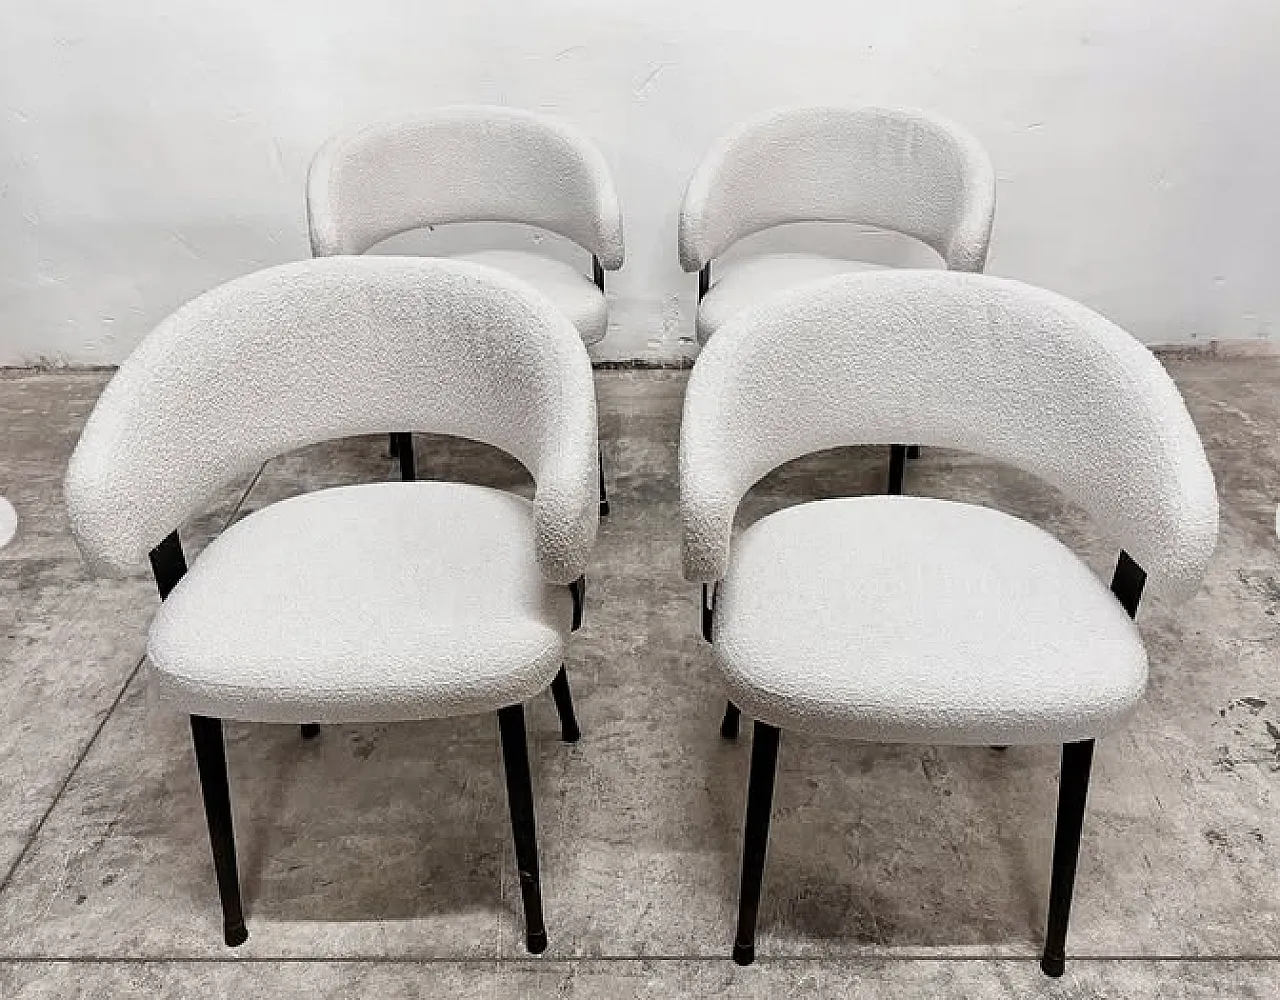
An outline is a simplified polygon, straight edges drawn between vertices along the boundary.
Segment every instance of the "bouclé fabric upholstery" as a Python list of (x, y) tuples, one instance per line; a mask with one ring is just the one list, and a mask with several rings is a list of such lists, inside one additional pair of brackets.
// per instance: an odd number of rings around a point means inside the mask
[(554, 118), (513, 108), (463, 105), (438, 108), (419, 116), (390, 120), (355, 128), (334, 137), (318, 152), (309, 171), (307, 199), (313, 253), (317, 256), (362, 253), (378, 242), (410, 229), (456, 222), (513, 222), (538, 226), (569, 238), (600, 259), (605, 269), (619, 269), (623, 262), (622, 222), (616, 193), (606, 164), (597, 147), (578, 130)]
[(1054, 293), (1008, 279), (932, 270), (886, 270), (846, 275), (780, 294), (755, 311), (734, 321), (704, 347), (689, 381), (682, 424), (681, 479), (686, 578), (698, 581), (720, 580), (727, 570), (731, 521), (742, 494), (771, 469), (807, 453), (843, 445), (909, 442), (965, 450), (1017, 466), (1055, 486), (1090, 512), (1113, 543), (1128, 550), (1149, 575), (1148, 588), (1183, 597), (1197, 588), (1217, 539), (1217, 508), (1214, 481), (1195, 428), (1175, 385), (1154, 355), (1133, 337), (1093, 311)]
[(1119, 725), (1141, 696), (1147, 677), (1147, 657), (1136, 626), (1102, 581), (1065, 546), (1035, 526), (989, 508), (935, 499), (879, 496), (804, 503), (770, 515), (745, 530), (734, 545), (729, 571), (717, 594), (713, 650), (732, 700), (752, 718), (813, 734), (874, 741), (985, 745), (1059, 743), (1098, 736)]
[[(485, 106), (448, 106), (420, 115), (351, 129), (331, 139), (315, 156), (308, 176), (307, 203), (313, 255), (361, 254), (388, 237), (418, 228), (461, 222), (511, 222), (535, 226), (563, 235), (594, 255), (606, 271), (621, 268), (624, 258), (621, 212), (611, 176), (602, 154), (583, 133), (553, 118), (517, 109)], [(525, 280), (553, 301), (573, 322), (585, 344), (594, 345), (606, 336), (608, 303), (602, 291), (585, 273), (553, 257), (528, 251), (488, 250), (451, 255), (502, 269)]]
[(573, 323), (586, 346), (594, 345), (605, 337), (608, 321), (608, 308), (605, 296), (584, 272), (560, 261), (540, 254), (508, 250), (486, 250), (454, 255), (449, 259), (465, 260), (497, 268), (525, 281), (547, 297)]
[[(680, 217), (679, 255), (685, 270), (698, 270), (751, 233), (783, 224), (801, 222), (842, 222), (869, 225), (911, 236), (933, 248), (947, 269), (981, 272), (987, 256), (995, 208), (995, 171), (980, 142), (959, 125), (925, 112), (873, 107), (802, 107), (771, 112), (746, 124), (716, 143), (697, 168), (688, 185)], [(878, 265), (819, 253), (774, 253), (727, 257), (714, 263), (711, 288), (699, 303), (695, 328), (702, 344), (733, 317), (787, 288)]]
[(191, 714), (260, 722), (396, 721), (486, 711), (520, 703), (547, 686), (560, 666), (573, 615), (567, 584), (582, 576), (597, 527), (596, 412), (590, 358), (568, 319), (527, 284), (484, 265), (427, 258), (339, 256), (274, 267), (213, 289), (179, 310), (143, 341), (110, 382), (90, 417), (67, 470), (66, 499), (73, 533), (91, 567), (125, 573), (229, 484), (278, 454), (323, 440), (400, 429), (463, 436), (501, 448), (525, 464), (535, 479), (534, 500), (458, 483), (396, 482), (326, 489), (269, 505), (231, 526), (208, 545), (166, 599), (153, 624), (147, 651), (154, 683), (173, 705)]
[(716, 280), (699, 304), (696, 320), (696, 331), (699, 344), (704, 346), (712, 335), (736, 315), (759, 306), (774, 295), (807, 283), (858, 271), (882, 269), (879, 265), (818, 254), (787, 253), (757, 255), (718, 268)]
[(684, 270), (696, 271), (746, 235), (790, 222), (823, 221), (864, 223), (910, 235), (933, 247), (952, 270), (982, 271), (994, 215), (995, 177), (989, 158), (979, 143), (965, 129), (929, 113), (886, 108), (804, 107), (774, 111), (747, 123), (718, 141), (701, 161), (688, 183), (679, 223), (679, 257)]
[(327, 489), (270, 505), (230, 527), (206, 548), (157, 613), (147, 645), (152, 677), (162, 696), (188, 713), (258, 722), (346, 722), (416, 720), (488, 711), (523, 702), (546, 688), (560, 667), (573, 618), (569, 588), (550, 584), (539, 572), (535, 552), (535, 510), (528, 500), (499, 491), (460, 483), (394, 482)]
[(758, 521), (731, 543), (734, 514), (746, 490), (779, 464), (836, 446), (911, 442), (972, 452), (1018, 467), (1055, 486), (1091, 514), (1100, 530), (1147, 571), (1147, 589), (1182, 598), (1197, 589), (1215, 545), (1219, 513), (1214, 482), (1197, 432), (1174, 384), (1150, 351), (1102, 316), (1054, 293), (1005, 279), (931, 270), (890, 270), (841, 276), (785, 292), (731, 322), (704, 347), (688, 383), (681, 433), (680, 468), (685, 577), (717, 584), (712, 646), (731, 698), (753, 717), (784, 728), (859, 739), (969, 744), (1058, 743), (1091, 738), (1112, 729), (1135, 704), (1146, 683), (1146, 657), (1134, 624), (1108, 589), (1074, 554), (1041, 530), (1002, 513), (967, 504), (892, 495), (802, 504)]
[(522, 462), (535, 478), (536, 557), (546, 579), (566, 585), (583, 573), (597, 527), (596, 408), (590, 359), (569, 321), (550, 302), (519, 280), (482, 265), (428, 258), (371, 256), (326, 258), (281, 265), (226, 283), (181, 308), (145, 339), (120, 368), (97, 403), (67, 470), (66, 499), (73, 532), (92, 568), (123, 574), (144, 561), (149, 550), (211, 500), (219, 489), (278, 454), (331, 438), (400, 430), (453, 434), (497, 446)]

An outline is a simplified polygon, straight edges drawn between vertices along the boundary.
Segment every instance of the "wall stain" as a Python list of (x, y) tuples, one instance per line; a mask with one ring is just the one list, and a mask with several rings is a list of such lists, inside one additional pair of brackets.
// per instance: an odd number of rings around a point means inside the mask
[(376, 738), (357, 733), (353, 733), (350, 738), (353, 753), (360, 760), (364, 761), (368, 760), (377, 748), (378, 742)]
[(657, 87), (658, 78), (671, 65), (668, 63), (659, 63), (632, 92), (633, 99), (642, 101), (647, 99)]

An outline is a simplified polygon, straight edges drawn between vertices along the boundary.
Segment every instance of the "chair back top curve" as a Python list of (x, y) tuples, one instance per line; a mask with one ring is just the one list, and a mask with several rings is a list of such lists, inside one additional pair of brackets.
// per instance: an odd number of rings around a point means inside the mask
[(565, 236), (597, 257), (605, 269), (620, 269), (624, 255), (620, 207), (608, 166), (599, 149), (582, 132), (553, 118), (521, 110), (486, 106), (449, 106), (415, 117), (382, 122), (344, 132), (327, 141), (312, 161), (307, 182), (307, 210), (313, 255), (361, 254), (383, 239), (417, 228), (459, 222), (512, 222), (533, 225)]
[(129, 572), (163, 538), (206, 507), (219, 491), (283, 452), (334, 438), (394, 431), (435, 432), (468, 438), (501, 448), (523, 463), (534, 478), (539, 566), (551, 582), (568, 583), (582, 574), (597, 526), (596, 411), (591, 361), (573, 325), (548, 300), (519, 280), (482, 265), (432, 258), (346, 255), (280, 265), (231, 281), (200, 296), (163, 321), (124, 361), (91, 413), (66, 471), (65, 494), (72, 531), (91, 569), (114, 574)]
[(927, 113), (883, 108), (805, 107), (775, 111), (749, 122), (715, 143), (689, 180), (679, 221), (679, 257), (685, 271), (697, 271), (737, 241), (762, 229), (793, 222), (844, 222), (868, 224), (908, 235), (932, 247), (952, 270), (981, 271), (986, 259), (995, 206), (995, 174), (988, 155), (978, 140), (958, 125)]
[(703, 348), (688, 382), (681, 429), (680, 476), (685, 576), (692, 581), (714, 582), (726, 574), (734, 512), (748, 489), (771, 470), (802, 455), (838, 446), (909, 443), (964, 450), (1019, 467), (1056, 487), (1088, 511), (1102, 530), (1145, 568), (1151, 589), (1178, 598), (1196, 590), (1217, 541), (1218, 509), (1214, 480), (1198, 434), (1172, 378), (1146, 347), (1104, 317), (1060, 295), (1008, 279), (934, 270), (893, 270), (845, 275), (781, 294), (730, 322)]

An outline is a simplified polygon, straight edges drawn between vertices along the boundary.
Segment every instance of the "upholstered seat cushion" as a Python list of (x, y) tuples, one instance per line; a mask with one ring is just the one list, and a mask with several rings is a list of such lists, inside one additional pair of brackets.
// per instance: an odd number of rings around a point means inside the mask
[(586, 273), (558, 260), (538, 254), (518, 251), (494, 250), (458, 254), (453, 258), (487, 265), (515, 275), (540, 291), (570, 319), (586, 345), (592, 345), (604, 338), (607, 327), (607, 304), (605, 296)]
[(1103, 582), (1066, 547), (1037, 527), (998, 511), (949, 501), (901, 497), (864, 497), (801, 504), (764, 518), (744, 531), (733, 547), (729, 571), (717, 598), (713, 648), (732, 698), (748, 716), (794, 731), (874, 741), (974, 745), (1060, 743), (1099, 736), (1115, 726), (1137, 702), (1145, 686), (1148, 662), (1137, 628)]
[(534, 506), (517, 495), (455, 483), (413, 482), (359, 485), (324, 490), (273, 504), (231, 526), (204, 550), (161, 608), (151, 629), (148, 654), (160, 692), (184, 712), (255, 722), (344, 722), (410, 720), (487, 711), (526, 700), (547, 686), (558, 670), (573, 615), (569, 589), (544, 582), (534, 555)]
[(698, 341), (702, 345), (719, 329), (734, 316), (761, 303), (773, 295), (802, 284), (856, 271), (881, 270), (883, 265), (816, 254), (789, 253), (760, 255), (733, 262), (717, 263), (713, 271), (714, 283), (699, 304), (696, 325)]

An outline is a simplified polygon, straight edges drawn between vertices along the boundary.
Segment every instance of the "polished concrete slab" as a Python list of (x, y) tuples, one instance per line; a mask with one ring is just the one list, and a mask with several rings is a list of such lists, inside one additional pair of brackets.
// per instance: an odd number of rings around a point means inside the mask
[(329, 962), (28, 962), (0, 964), (0, 994), (8, 1000), (98, 1000), (102, 997), (146, 997), (152, 1000), (188, 1000), (199, 997), (234, 997), (238, 1000), (347, 1000), (358, 997), (397, 1000), (436, 997), (464, 1000), (533, 1000), (552, 996), (564, 1000), (669, 1000), (673, 998), (755, 1000), (790, 998), (885, 1000), (926, 997), (936, 1000), (1022, 1000), (1030, 995), (1052, 1000), (1120, 998), (1131, 1000), (1271, 1000), (1280, 988), (1280, 965), (1265, 962), (1087, 961), (1075, 962), (1061, 980), (1046, 980), (1032, 962), (989, 960), (959, 961), (890, 961), (875, 959), (853, 963), (833, 961), (761, 962), (749, 969), (739, 969), (728, 962), (627, 960), (560, 962), (465, 963)]
[[(698, 629), (698, 592), (679, 578), (676, 445), (685, 372), (599, 372), (597, 377), (614, 515), (603, 523), (589, 581), (587, 617), (568, 662), (585, 738), (561, 745), (549, 696), (532, 703), (530, 724), (550, 950), (540, 962), (526, 956), (494, 723), (481, 717), (399, 726), (332, 727), (305, 744), (291, 727), (229, 726), (229, 756), (251, 939), (234, 952), (220, 944), (218, 911), (185, 720), (149, 697), (138, 657), (156, 598), (149, 580), (90, 581), (67, 534), (58, 494), (63, 465), (105, 375), (79, 372), (12, 373), (0, 380), (0, 489), (19, 508), (19, 535), (0, 555), (0, 996), (71, 996), (139, 990), (154, 995), (303, 995), (619, 996), (811, 994), (983, 996), (1276, 996), (1280, 965), (1280, 681), (1280, 557), (1273, 523), (1280, 494), (1280, 361), (1170, 360), (1207, 444), (1224, 503), (1220, 549), (1201, 593), (1177, 610), (1151, 602), (1139, 618), (1153, 657), (1150, 693), (1126, 731), (1100, 743), (1068, 951), (1079, 957), (1061, 983), (1044, 981), (1034, 964), (1043, 928), (1056, 775), (1055, 752), (862, 745), (785, 736), (755, 970), (736, 970), (726, 958), (732, 935), (749, 735), (728, 743), (717, 736), (723, 696)], [(929, 449), (908, 468), (908, 491), (993, 504), (1046, 526), (1106, 574), (1115, 552), (1068, 503), (1024, 474), (969, 456)], [(333, 442), (271, 461), (253, 482), (233, 485), (183, 538), (193, 550), (229, 519), (300, 491), (394, 476), (384, 438)], [(882, 491), (887, 461), (882, 449), (842, 449), (793, 462), (767, 477), (744, 502), (741, 522), (810, 498)], [(517, 463), (481, 445), (420, 436), (419, 474), (528, 491), (529, 479)]]
[[(89, 578), (67, 529), (61, 498), (62, 475), (80, 429), (108, 376), (99, 372), (61, 372), (56, 375), (10, 372), (0, 374), (0, 490), (14, 506), (20, 520), (14, 540), (0, 550), (0, 879), (13, 867), (141, 660), (146, 627), (154, 610), (154, 587), (147, 579), (107, 580)], [(185, 528), (193, 553), (226, 522), (249, 484), (232, 484), (196, 523)]]

